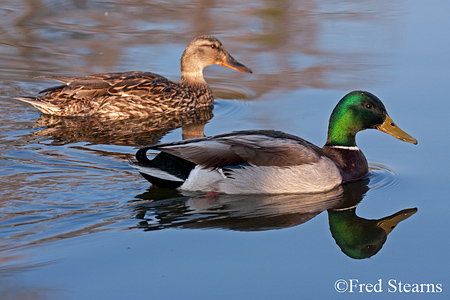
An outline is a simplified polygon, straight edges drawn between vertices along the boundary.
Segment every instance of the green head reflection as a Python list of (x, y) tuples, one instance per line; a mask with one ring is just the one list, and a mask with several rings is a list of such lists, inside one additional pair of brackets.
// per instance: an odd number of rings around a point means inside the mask
[(328, 214), (330, 230), (334, 239), (343, 252), (350, 257), (356, 259), (361, 259), (370, 257), (376, 254), (382, 247), (386, 241), (388, 235), (396, 226), (400, 222), (408, 218), (417, 212), (417, 208), (404, 209), (392, 215), (379, 219), (370, 220), (358, 217), (356, 214), (356, 207), (340, 210), (328, 210)]

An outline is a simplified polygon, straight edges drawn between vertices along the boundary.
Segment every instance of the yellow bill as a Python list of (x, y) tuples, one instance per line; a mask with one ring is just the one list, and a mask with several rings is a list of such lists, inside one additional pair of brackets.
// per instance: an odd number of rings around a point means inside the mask
[(388, 234), (397, 226), (397, 224), (404, 220), (408, 218), (417, 212), (417, 208), (412, 208), (410, 209), (406, 209), (398, 212), (392, 215), (379, 220), (377, 224), (377, 226), (381, 228)]
[(399, 128), (389, 116), (387, 115), (385, 120), (384, 123), (377, 127), (377, 129), (384, 132), (389, 134), (402, 141), (408, 142), (411, 143), (416, 144), (419, 142), (407, 133)]

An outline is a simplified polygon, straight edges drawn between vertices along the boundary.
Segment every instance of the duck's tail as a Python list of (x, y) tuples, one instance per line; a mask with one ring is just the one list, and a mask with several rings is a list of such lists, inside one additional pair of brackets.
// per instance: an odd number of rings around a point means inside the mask
[(60, 108), (57, 106), (48, 102), (43, 101), (38, 97), (31, 97), (25, 96), (23, 97), (16, 97), (15, 99), (28, 103), (32, 105), (41, 111), (46, 114), (57, 115), (59, 114)]
[(153, 160), (148, 160), (146, 153), (151, 147), (144, 147), (139, 150), (136, 155), (138, 162), (132, 162), (131, 166), (138, 170), (144, 178), (156, 186), (175, 189), (182, 185), (188, 177), (191, 171), (195, 168), (196, 164), (163, 152), (159, 153)]

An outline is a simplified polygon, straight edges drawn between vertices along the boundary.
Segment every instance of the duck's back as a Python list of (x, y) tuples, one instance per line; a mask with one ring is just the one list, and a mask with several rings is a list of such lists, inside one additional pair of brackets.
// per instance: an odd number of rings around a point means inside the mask
[(65, 84), (40, 91), (46, 95), (19, 99), (30, 103), (45, 113), (62, 116), (88, 116), (93, 115), (109, 117), (143, 117), (165, 113), (181, 113), (192, 110), (196, 107), (211, 105), (213, 100), (209, 87), (187, 87), (183, 86), (155, 73), (136, 71), (132, 72), (100, 74), (80, 77), (45, 77), (45, 78), (59, 81)]

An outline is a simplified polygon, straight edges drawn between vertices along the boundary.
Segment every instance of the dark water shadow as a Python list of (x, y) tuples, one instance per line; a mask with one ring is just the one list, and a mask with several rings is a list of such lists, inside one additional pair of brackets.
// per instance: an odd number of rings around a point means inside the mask
[(32, 133), (35, 136), (48, 136), (52, 138), (51, 145), (65, 145), (80, 142), (86, 142), (92, 144), (118, 145), (125, 146), (139, 146), (155, 144), (168, 133), (173, 130), (182, 127), (182, 139), (200, 137), (204, 136), (204, 127), (213, 116), (212, 107), (206, 107), (184, 114), (173, 114), (155, 115), (151, 118), (135, 118), (114, 120), (103, 118), (91, 118), (87, 117), (73, 118), (61, 117), (42, 114), (36, 122), (34, 127), (39, 129)]
[(185, 229), (221, 229), (239, 231), (259, 231), (281, 229), (300, 225), (305, 223), (324, 211), (328, 212), (330, 231), (337, 244), (346, 255), (352, 258), (365, 258), (375, 255), (382, 247), (387, 240), (387, 236), (398, 223), (406, 219), (416, 212), (417, 208), (406, 209), (389, 216), (379, 219), (365, 219), (356, 215), (356, 208), (363, 199), (369, 189), (369, 177), (365, 180), (341, 186), (327, 193), (313, 194), (257, 195), (236, 195), (214, 194), (200, 195), (190, 194), (182, 194), (177, 191), (152, 187), (145, 193), (137, 196), (141, 201), (136, 203), (134, 209), (134, 217), (140, 221), (136, 227), (146, 231), (152, 231), (170, 228)]

